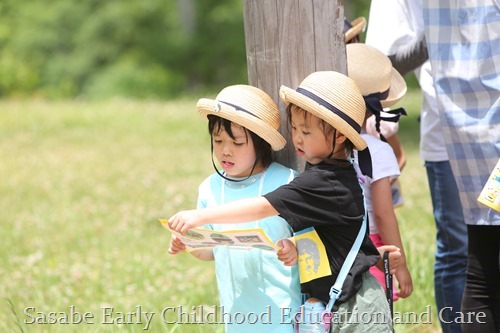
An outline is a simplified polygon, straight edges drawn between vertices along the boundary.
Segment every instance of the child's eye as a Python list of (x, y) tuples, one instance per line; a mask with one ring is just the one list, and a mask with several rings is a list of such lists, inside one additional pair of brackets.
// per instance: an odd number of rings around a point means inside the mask
[(214, 139), (214, 141), (213, 139), (214, 143), (218, 144), (222, 143), (222, 140)]
[(308, 135), (311, 133), (307, 131), (302, 131), (302, 134), (304, 135)]
[(241, 146), (245, 143), (234, 142), (234, 145), (237, 146)]

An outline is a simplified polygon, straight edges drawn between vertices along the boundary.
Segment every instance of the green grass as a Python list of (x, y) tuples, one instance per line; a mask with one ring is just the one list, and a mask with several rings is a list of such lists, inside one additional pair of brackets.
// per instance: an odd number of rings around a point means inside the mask
[[(121, 100), (97, 103), (78, 102), (0, 101), (0, 332), (141, 332), (146, 324), (119, 324), (119, 313), (135, 312), (139, 305), (144, 312), (155, 312), (149, 330), (155, 332), (222, 332), (221, 326), (212, 325), (184, 325), (166, 324), (161, 317), (162, 310), (182, 305), (184, 311), (191, 312), (191, 306), (213, 306), (219, 302), (212, 264), (195, 260), (189, 255), (170, 256), (166, 253), (169, 235), (156, 219), (168, 217), (179, 209), (194, 208), (198, 184), (212, 171), (206, 123), (200, 119), (195, 110), (195, 99), (165, 102), (140, 102)], [(432, 306), (433, 324), (397, 326), (397, 332), (431, 332), (438, 328), (433, 297), (432, 274), (435, 231), (425, 171), (418, 155), (418, 113), (419, 95), (411, 92), (406, 99), (410, 115), (402, 120), (400, 134), (408, 155), (408, 163), (401, 178), (406, 203), (397, 212), (413, 278), (415, 290), (412, 296), (395, 304), (395, 311), (420, 313)], [(33, 319), (26, 315), (25, 310), (39, 319), (37, 312), (70, 312), (71, 305), (80, 313), (90, 312), (94, 315), (93, 324), (26, 324)], [(102, 314), (105, 307), (112, 307), (115, 323), (105, 324)], [(176, 320), (171, 310), (167, 320)]]

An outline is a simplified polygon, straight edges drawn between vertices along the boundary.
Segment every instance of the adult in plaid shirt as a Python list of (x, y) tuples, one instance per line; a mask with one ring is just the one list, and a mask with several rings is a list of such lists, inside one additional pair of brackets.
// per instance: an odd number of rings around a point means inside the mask
[(500, 156), (500, 4), (498, 0), (424, 0), (423, 12), (427, 44), (437, 96), (437, 101), (446, 147), (461, 199), (465, 221), (467, 225), (469, 246), (468, 253), (466, 281), (461, 313), (466, 314), (470, 312), (476, 314), (462, 324), (462, 332), (500, 332), (500, 212), (491, 209), (476, 200)]

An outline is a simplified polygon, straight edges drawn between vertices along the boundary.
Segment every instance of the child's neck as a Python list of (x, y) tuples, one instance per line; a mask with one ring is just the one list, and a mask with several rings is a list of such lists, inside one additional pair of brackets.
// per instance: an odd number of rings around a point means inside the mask
[(335, 151), (327, 160), (332, 160), (336, 161), (343, 160), (350, 160), (350, 158), (348, 157), (346, 152), (345, 149), (339, 149)]

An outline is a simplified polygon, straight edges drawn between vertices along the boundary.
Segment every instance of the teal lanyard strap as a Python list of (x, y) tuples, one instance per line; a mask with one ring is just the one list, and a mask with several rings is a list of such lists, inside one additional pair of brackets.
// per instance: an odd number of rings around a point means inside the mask
[[(362, 243), (365, 236), (367, 225), (367, 213), (366, 204), (364, 198), (364, 189), (361, 183), (364, 183), (364, 176), (363, 179), (359, 179), (360, 183), (359, 185), (361, 188), (363, 195), (363, 202), (365, 210), (363, 221), (357, 236), (354, 243), (343, 264), (340, 271), (334, 284), (331, 288), (329, 293), (330, 299), (326, 307), (325, 312), (331, 312), (336, 301), (341, 297), (343, 284), (353, 264), (358, 253)], [(361, 170), (360, 170), (358, 165), (354, 161), (352, 158), (351, 162), (355, 169), (358, 176), (362, 176)]]
[(331, 312), (332, 308), (335, 303), (341, 296), (343, 283), (349, 272), (359, 251), (360, 247), (365, 235), (366, 229), (366, 225), (367, 215), (365, 209), (365, 215), (363, 219), (363, 222), (359, 231), (356, 239), (351, 249), (344, 262), (336, 280), (334, 284), (331, 288), (329, 293), (330, 299), (326, 307), (326, 311)]

